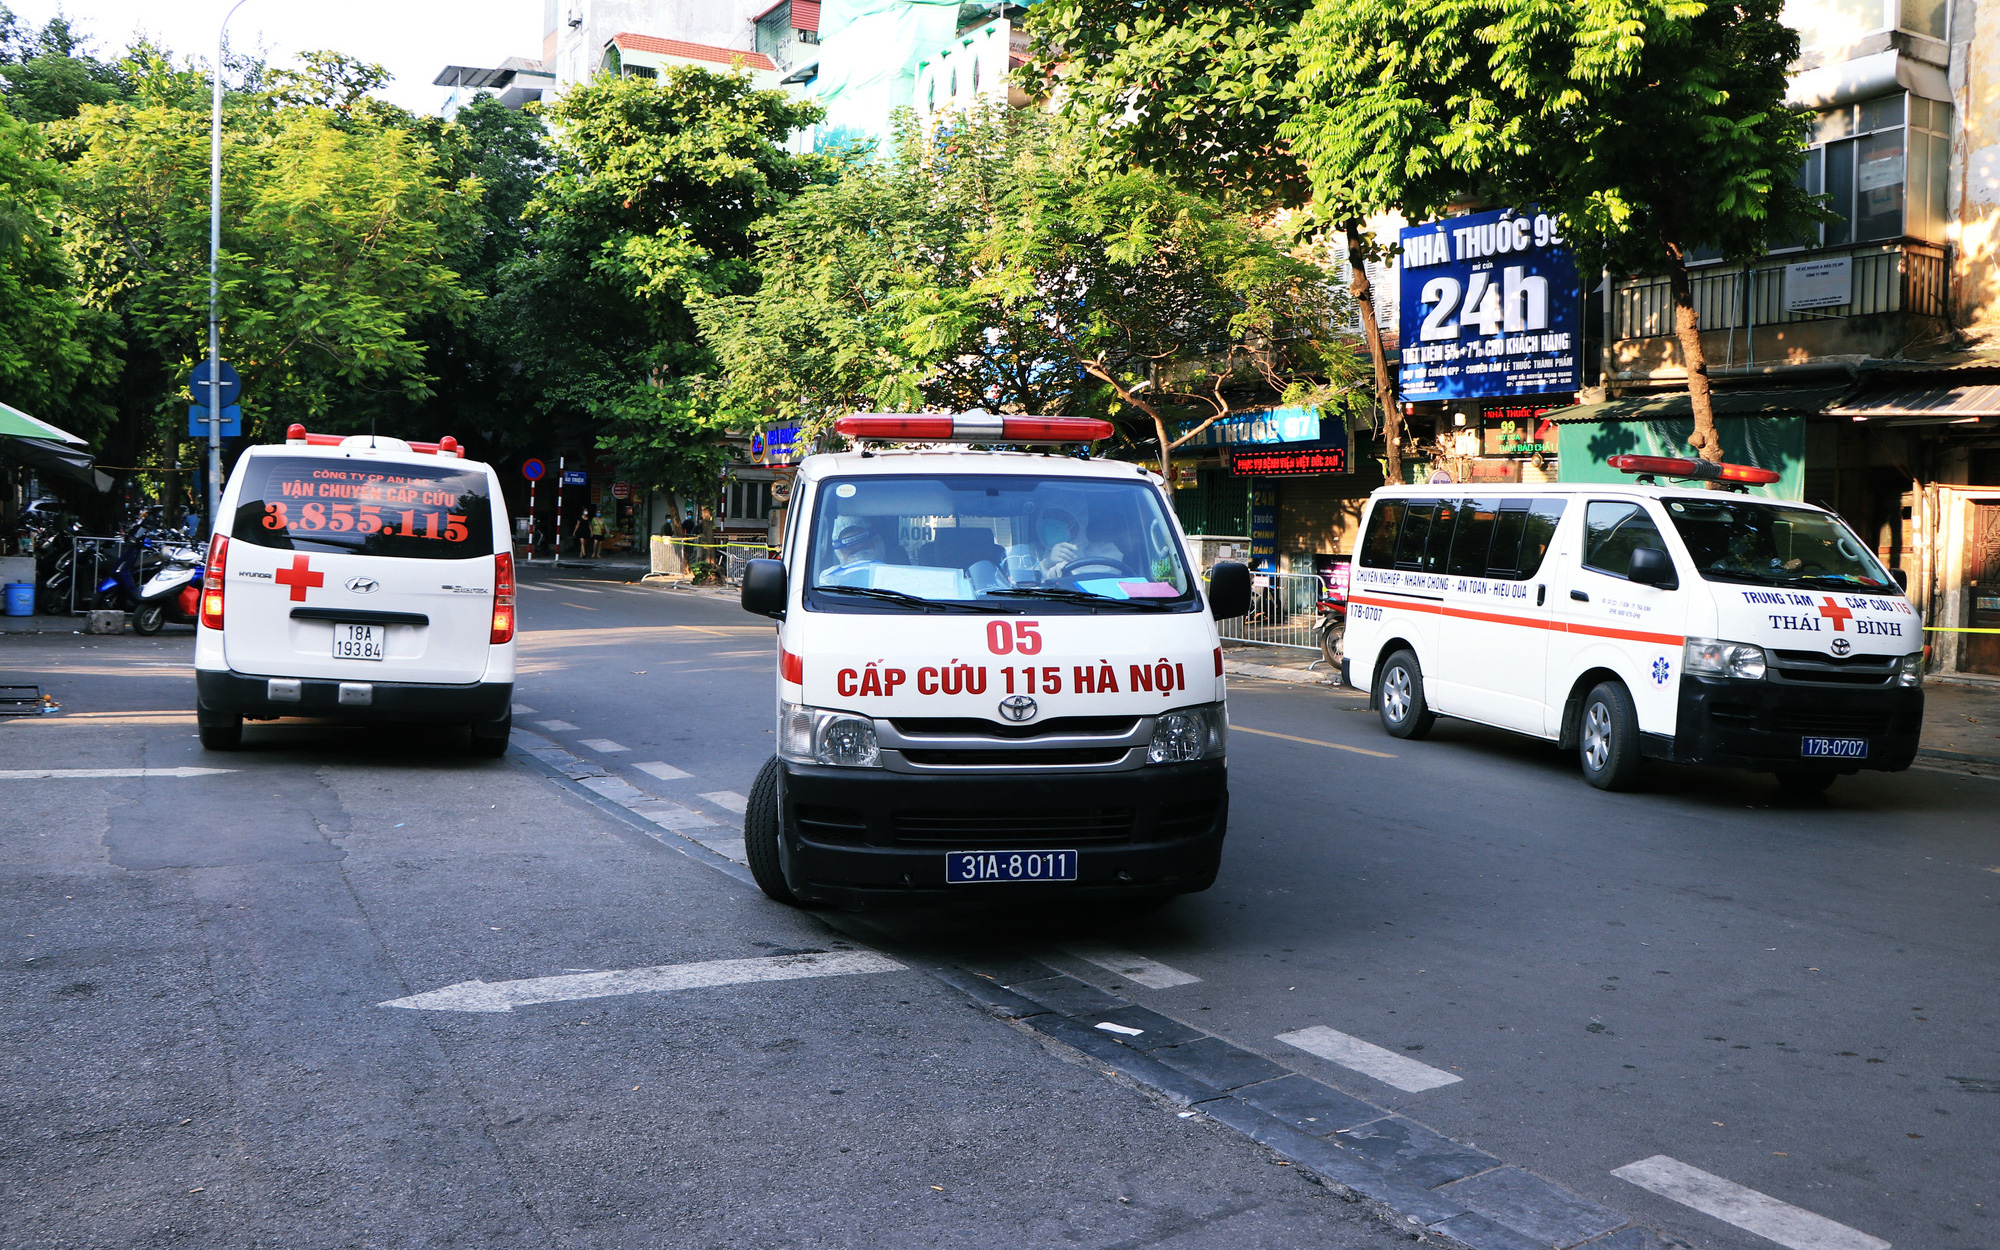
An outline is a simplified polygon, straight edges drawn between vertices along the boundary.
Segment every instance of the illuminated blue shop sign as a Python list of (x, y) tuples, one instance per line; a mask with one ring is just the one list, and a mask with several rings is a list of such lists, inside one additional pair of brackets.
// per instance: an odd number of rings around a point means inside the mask
[(1233, 415), (1217, 421), (1189, 440), (1183, 447), (1218, 447), (1245, 444), (1269, 444), (1320, 441), (1321, 433), (1319, 410), (1315, 407), (1287, 407)]
[(1401, 230), (1399, 391), (1407, 402), (1573, 392), (1581, 386), (1581, 296), (1573, 254), (1560, 234), (1560, 220), (1531, 210), (1510, 209), (1451, 218)]

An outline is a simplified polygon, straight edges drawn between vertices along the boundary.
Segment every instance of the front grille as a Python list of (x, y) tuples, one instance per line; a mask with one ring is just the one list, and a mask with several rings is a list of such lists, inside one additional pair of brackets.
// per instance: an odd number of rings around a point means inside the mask
[(852, 809), (828, 806), (799, 804), (795, 807), (794, 817), (801, 836), (811, 842), (851, 845), (863, 844), (867, 824), (861, 813)]
[(1059, 717), (1033, 724), (1009, 724), (977, 718), (896, 718), (889, 721), (899, 735), (912, 738), (926, 736), (981, 737), (1014, 740), (1056, 735), (1084, 734), (1122, 737), (1131, 734), (1137, 727), (1137, 718), (1131, 717)]
[(1780, 679), (1802, 683), (1875, 686), (1886, 685), (1895, 678), (1898, 666), (1895, 658), (1876, 655), (1864, 655), (1841, 657), (1801, 651), (1777, 650), (1771, 654), (1776, 661), (1775, 670)]
[(930, 749), (900, 748), (904, 759), (913, 764), (935, 766), (988, 767), (1016, 767), (1062, 765), (1099, 765), (1116, 763), (1122, 760), (1131, 748), (1124, 746), (1046, 749)]
[(978, 845), (985, 849), (1115, 843), (1131, 840), (1135, 812), (1130, 808), (1024, 810), (1007, 812), (899, 811), (892, 815), (892, 828), (897, 842), (902, 845)]
[(1781, 732), (1795, 732), (1803, 735), (1822, 736), (1870, 737), (1888, 734), (1890, 717), (1885, 713), (1865, 711), (1833, 711), (1780, 709), (1772, 711), (1771, 729)]
[(1160, 812), (1156, 822), (1156, 835), (1160, 840), (1176, 839), (1200, 835), (1212, 828), (1219, 803), (1213, 799), (1165, 806)]

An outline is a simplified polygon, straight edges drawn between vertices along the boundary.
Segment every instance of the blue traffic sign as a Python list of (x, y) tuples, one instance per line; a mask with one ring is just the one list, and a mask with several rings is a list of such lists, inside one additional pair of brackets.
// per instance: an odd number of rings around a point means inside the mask
[[(219, 433), (220, 437), (240, 437), (242, 433), (240, 406), (230, 405), (223, 409)], [(209, 411), (205, 406), (191, 405), (189, 409), (189, 433), (191, 437), (206, 438), (209, 433)]]
[[(238, 373), (228, 362), (220, 362), (220, 401), (225, 407), (236, 404), (240, 397), (241, 383)], [(210, 400), (210, 385), (209, 362), (203, 361), (196, 365), (188, 383), (190, 394), (196, 401), (205, 407)]]
[(524, 477), (531, 482), (540, 480), (546, 474), (546, 465), (538, 459), (527, 459), (522, 465), (521, 470)]

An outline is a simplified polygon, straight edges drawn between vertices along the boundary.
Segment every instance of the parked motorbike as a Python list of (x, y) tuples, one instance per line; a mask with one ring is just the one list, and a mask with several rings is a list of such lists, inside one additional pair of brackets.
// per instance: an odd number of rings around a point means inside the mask
[(204, 568), (204, 555), (200, 550), (189, 547), (169, 547), (165, 553), (167, 564), (151, 577), (140, 590), (138, 606), (133, 614), (133, 630), (140, 635), (155, 635), (166, 623), (193, 624), (197, 618)]
[(1347, 606), (1345, 600), (1324, 594), (1319, 600), (1317, 618), (1314, 629), (1315, 635), (1325, 660), (1329, 665), (1338, 666), (1344, 641), (1344, 630)]

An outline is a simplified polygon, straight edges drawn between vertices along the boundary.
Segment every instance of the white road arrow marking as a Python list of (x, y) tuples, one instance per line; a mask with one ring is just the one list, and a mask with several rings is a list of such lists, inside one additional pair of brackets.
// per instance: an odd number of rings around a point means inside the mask
[(125, 768), (0, 770), (0, 780), (86, 779), (154, 777), (191, 778), (229, 773), (237, 770), (184, 766), (173, 768)]
[(510, 1012), (515, 1006), (729, 985), (899, 971), (905, 966), (868, 950), (823, 953), (752, 958), (545, 977), (493, 983), (474, 980), (378, 1004), (385, 1007), (472, 1012)]

